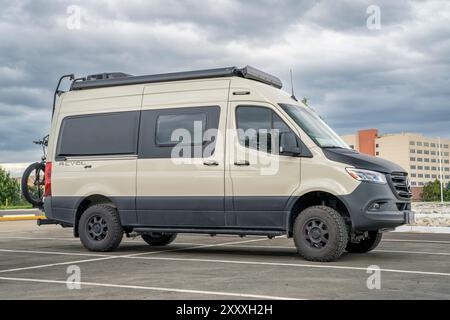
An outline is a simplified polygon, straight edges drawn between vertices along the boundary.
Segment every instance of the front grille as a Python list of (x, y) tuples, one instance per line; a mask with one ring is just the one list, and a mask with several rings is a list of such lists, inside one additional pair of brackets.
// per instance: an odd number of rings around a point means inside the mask
[(407, 173), (399, 172), (395, 172), (391, 174), (391, 178), (392, 186), (394, 190), (400, 198), (407, 199), (411, 199), (412, 197), (412, 193), (410, 184)]

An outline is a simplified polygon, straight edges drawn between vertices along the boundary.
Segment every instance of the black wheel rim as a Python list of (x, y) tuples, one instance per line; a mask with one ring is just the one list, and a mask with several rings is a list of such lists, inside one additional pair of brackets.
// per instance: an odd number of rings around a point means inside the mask
[(317, 249), (321, 249), (327, 246), (329, 239), (329, 231), (328, 227), (324, 221), (318, 218), (315, 218), (308, 221), (304, 226), (303, 231), (303, 235), (306, 242), (311, 248)]
[(99, 241), (104, 240), (108, 233), (108, 226), (106, 221), (103, 217), (99, 216), (94, 216), (89, 219), (87, 226), (87, 233), (90, 238), (95, 241)]

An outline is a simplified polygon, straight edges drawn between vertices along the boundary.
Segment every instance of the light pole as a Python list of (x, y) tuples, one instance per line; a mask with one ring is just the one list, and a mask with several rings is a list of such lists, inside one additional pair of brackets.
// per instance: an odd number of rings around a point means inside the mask
[(440, 184), (441, 200), (441, 204), (445, 203), (444, 202), (443, 191), (444, 188), (443, 183), (444, 183), (443, 178), (443, 174), (442, 159), (441, 144), (441, 140), (439, 136), (438, 138), (439, 161), (440, 179)]

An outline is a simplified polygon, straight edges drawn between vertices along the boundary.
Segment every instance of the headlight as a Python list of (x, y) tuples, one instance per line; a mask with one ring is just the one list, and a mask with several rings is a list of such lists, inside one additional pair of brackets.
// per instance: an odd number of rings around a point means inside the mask
[(349, 174), (350, 176), (356, 180), (361, 181), (374, 183), (381, 184), (385, 184), (387, 183), (386, 178), (384, 174), (378, 172), (360, 169), (352, 168), (346, 168), (346, 170)]

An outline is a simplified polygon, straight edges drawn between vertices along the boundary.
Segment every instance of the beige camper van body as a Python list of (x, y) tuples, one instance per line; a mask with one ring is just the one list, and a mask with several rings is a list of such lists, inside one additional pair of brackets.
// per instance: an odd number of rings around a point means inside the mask
[[(51, 164), (51, 193), (45, 199), (45, 211), (48, 218), (65, 226), (73, 226), (78, 237), (80, 218), (88, 208), (99, 204), (108, 205), (118, 212), (123, 230), (127, 233), (147, 234), (152, 232), (169, 233), (191, 232), (217, 234), (293, 235), (294, 222), (301, 211), (314, 206), (327, 206), (339, 212), (346, 224), (349, 236), (392, 228), (407, 222), (410, 217), (408, 198), (399, 197), (390, 181), (392, 173), (405, 171), (392, 164), (363, 156), (347, 149), (343, 155), (319, 146), (283, 106), (301, 109), (312, 114), (310, 109), (280, 89), (265, 83), (238, 76), (208, 78), (108, 86), (67, 91), (59, 96), (53, 118), (49, 143), (48, 160)], [(299, 154), (284, 154), (250, 147), (239, 139), (240, 121), (248, 120), (253, 114), (271, 117), (272, 125), (295, 135), (302, 150)], [(187, 150), (193, 153), (178, 159), (173, 157), (174, 145), (168, 144), (166, 128), (174, 128), (175, 123), (196, 120), (201, 122), (201, 132), (217, 129), (217, 134), (205, 145), (203, 138), (197, 149), (194, 142)], [(374, 166), (390, 167), (383, 172), (389, 182), (384, 184), (370, 183), (356, 179), (349, 174), (347, 168), (356, 168), (367, 169), (367, 162), (375, 161)], [(108, 149), (109, 139), (117, 141), (118, 149)]]

